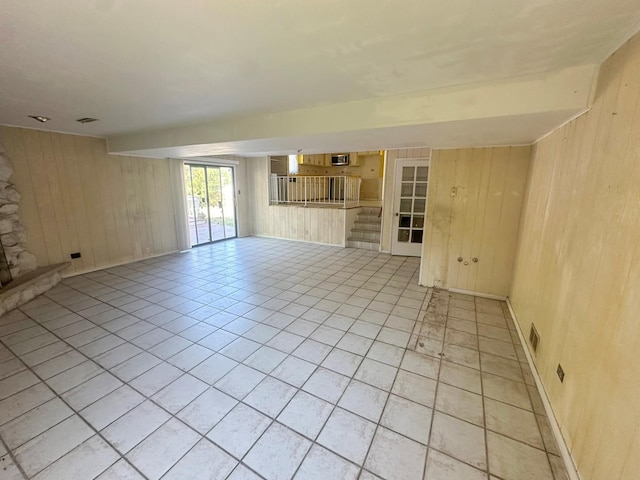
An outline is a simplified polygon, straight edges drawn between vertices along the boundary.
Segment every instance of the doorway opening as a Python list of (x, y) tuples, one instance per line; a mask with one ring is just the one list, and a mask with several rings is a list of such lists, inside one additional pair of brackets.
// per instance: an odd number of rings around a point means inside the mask
[(236, 237), (237, 231), (234, 171), (232, 167), (195, 164), (184, 164), (184, 173), (189, 232), (191, 245), (195, 246)]

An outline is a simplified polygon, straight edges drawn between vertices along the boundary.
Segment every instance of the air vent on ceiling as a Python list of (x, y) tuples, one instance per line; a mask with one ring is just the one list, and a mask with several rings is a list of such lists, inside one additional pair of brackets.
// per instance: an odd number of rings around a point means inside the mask
[(28, 117), (33, 119), (41, 123), (45, 123), (50, 120), (52, 119), (50, 118), (45, 116), (39, 115), (28, 115)]
[(85, 117), (83, 118), (77, 119), (76, 121), (83, 124), (87, 123), (91, 123), (99, 120), (95, 118)]
[(530, 344), (534, 353), (536, 352), (540, 341), (540, 337), (536, 329), (534, 324), (532, 323), (531, 325), (529, 339)]

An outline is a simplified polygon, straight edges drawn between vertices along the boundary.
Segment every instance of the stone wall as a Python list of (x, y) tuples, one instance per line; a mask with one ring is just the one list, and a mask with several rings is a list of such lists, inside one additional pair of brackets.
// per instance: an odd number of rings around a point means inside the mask
[(18, 212), (21, 196), (10, 181), (13, 171), (12, 164), (5, 151), (3, 141), (0, 135), (0, 241), (4, 249), (6, 258), (13, 278), (17, 278), (22, 274), (35, 269), (37, 265), (36, 257), (26, 249), (26, 235), (25, 230), (19, 219)]

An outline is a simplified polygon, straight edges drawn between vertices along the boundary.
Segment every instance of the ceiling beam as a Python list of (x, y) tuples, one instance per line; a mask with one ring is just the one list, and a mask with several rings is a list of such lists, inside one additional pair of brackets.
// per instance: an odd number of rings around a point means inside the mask
[[(267, 153), (275, 148), (295, 149), (296, 139), (323, 137), (330, 143), (331, 137), (403, 127), (435, 127), (447, 148), (467, 145), (481, 121), (501, 125), (498, 119), (507, 119), (511, 122), (521, 118), (526, 122), (527, 118), (535, 119), (535, 128), (530, 129), (530, 142), (541, 135), (540, 129), (550, 130), (563, 120), (589, 107), (593, 98), (598, 70), (597, 64), (572, 67), (549, 73), (519, 77), (494, 82), (445, 88), (416, 93), (326, 105), (312, 108), (218, 120), (108, 137), (110, 153), (131, 154), (147, 156), (200, 156), (210, 154), (247, 154), (246, 145), (251, 144), (254, 151)], [(511, 143), (523, 143), (526, 133), (521, 129)], [(279, 143), (277, 139), (290, 139)], [(500, 143), (509, 142), (505, 137)]]

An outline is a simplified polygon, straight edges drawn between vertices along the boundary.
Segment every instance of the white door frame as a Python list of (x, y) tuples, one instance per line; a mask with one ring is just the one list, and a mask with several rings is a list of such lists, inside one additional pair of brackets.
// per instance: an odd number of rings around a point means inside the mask
[[(426, 229), (427, 223), (428, 199), (430, 170), (430, 166), (431, 161), (430, 157), (416, 157), (412, 158), (396, 158), (394, 168), (392, 225), (390, 249), (392, 255), (411, 256), (422, 257), (422, 247), (424, 240), (424, 233)], [(398, 215), (401, 195), (402, 173), (402, 166), (424, 166), (429, 167), (429, 174), (427, 178), (427, 189), (425, 199), (425, 205), (423, 231), (423, 242), (419, 243), (409, 244), (414, 246), (413, 251), (408, 253), (407, 248), (403, 249), (401, 248), (408, 246), (402, 242), (397, 242), (400, 216)]]

